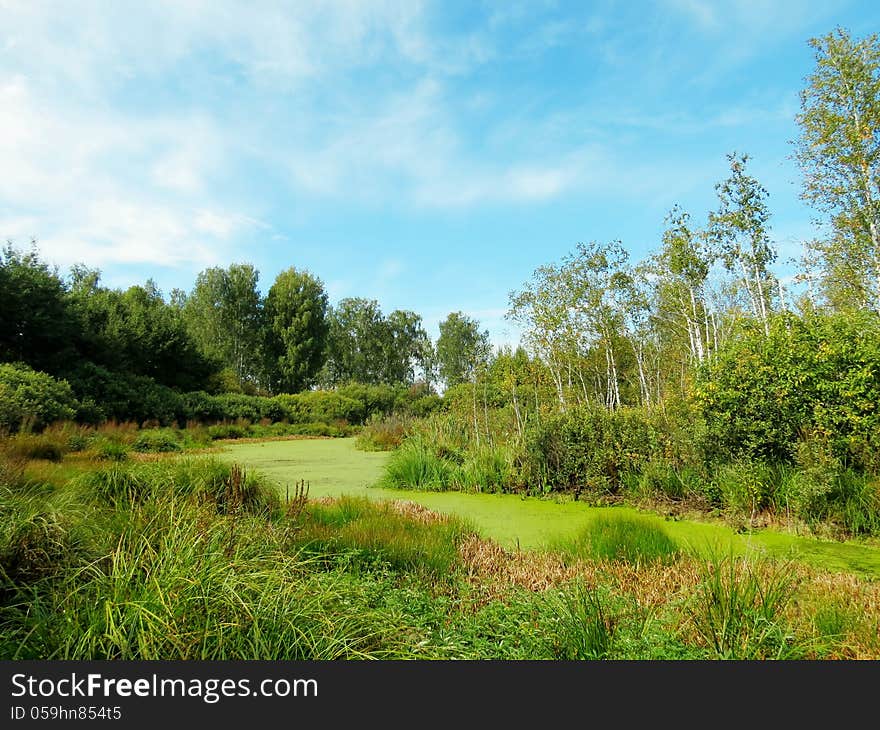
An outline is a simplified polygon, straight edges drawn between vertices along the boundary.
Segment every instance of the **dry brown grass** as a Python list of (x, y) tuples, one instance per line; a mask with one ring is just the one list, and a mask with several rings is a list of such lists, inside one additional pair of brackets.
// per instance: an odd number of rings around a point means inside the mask
[(806, 634), (820, 640), (814, 621), (818, 611), (833, 611), (845, 616), (846, 629), (835, 643), (835, 649), (831, 653), (831, 658), (869, 660), (880, 659), (880, 582), (874, 581), (850, 574), (810, 571), (804, 571), (809, 574), (789, 607), (788, 617), (792, 624), (801, 627)]

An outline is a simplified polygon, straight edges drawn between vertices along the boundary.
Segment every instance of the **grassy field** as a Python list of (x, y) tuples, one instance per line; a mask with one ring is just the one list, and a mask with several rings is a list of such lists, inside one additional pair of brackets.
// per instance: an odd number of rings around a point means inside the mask
[[(716, 525), (665, 519), (633, 510), (479, 494), (383, 492), (366, 486), (381, 474), (383, 456), (356, 452), (349, 441), (299, 441), (241, 444), (219, 460), (216, 454), (139, 454), (116, 461), (76, 453), (56, 461), (12, 458), (0, 452), (0, 659), (699, 659), (880, 658), (880, 585), (869, 559), (861, 570), (848, 545), (823, 546), (828, 555), (807, 552), (814, 543), (802, 539), (801, 558), (864, 573), (835, 572), (783, 559), (785, 548), (734, 556), (772, 534), (746, 538)], [(313, 499), (279, 499), (288, 483), (310, 481)], [(508, 546), (546, 547), (550, 550), (507, 550), (488, 535), (501, 536)], [(408, 500), (437, 505), (445, 515)]]
[(577, 502), (561, 502), (513, 495), (389, 490), (372, 487), (381, 477), (387, 453), (358, 451), (350, 439), (312, 439), (234, 444), (227, 445), (221, 457), (258, 470), (283, 485), (305, 480), (310, 483), (310, 497), (365, 496), (376, 499), (410, 500), (436, 511), (465, 518), (486, 537), (497, 541), (507, 548), (538, 549), (574, 538), (597, 517), (639, 518), (656, 524), (678, 543), (706, 554), (719, 551), (740, 554), (756, 551), (779, 557), (793, 557), (819, 567), (880, 577), (880, 549), (852, 542), (827, 542), (771, 530), (742, 534), (721, 523), (671, 520), (625, 507), (591, 507)]

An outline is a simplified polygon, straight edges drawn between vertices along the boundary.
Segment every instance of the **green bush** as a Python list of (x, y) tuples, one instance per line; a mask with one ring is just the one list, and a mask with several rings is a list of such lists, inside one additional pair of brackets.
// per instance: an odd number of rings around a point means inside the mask
[(139, 452), (172, 452), (181, 451), (183, 447), (177, 434), (172, 429), (161, 429), (155, 430), (151, 429), (142, 431), (137, 436), (132, 445), (132, 450)]
[(805, 433), (825, 441), (834, 457), (856, 468), (869, 471), (878, 467), (880, 424), (880, 318), (870, 312), (847, 312), (831, 314), (813, 313), (800, 317), (788, 313), (772, 319), (769, 337), (756, 325), (746, 325), (701, 369), (694, 393), (708, 425), (709, 439), (721, 459), (741, 456), (774, 462), (794, 463), (798, 444)]
[(776, 474), (772, 468), (761, 462), (740, 461), (735, 463), (724, 465), (719, 468), (713, 478), (723, 506), (739, 516), (754, 515), (768, 508), (772, 503), (775, 490)]
[(388, 460), (382, 482), (383, 486), (390, 488), (437, 491), (442, 491), (452, 488), (458, 467), (436, 454), (434, 448), (420, 438), (416, 437), (405, 440), (400, 448), (393, 452)]
[(0, 428), (16, 431), (23, 427), (41, 429), (52, 422), (72, 419), (76, 412), (78, 403), (68, 382), (64, 380), (58, 380), (45, 373), (34, 370), (24, 364), (0, 364)]
[(663, 445), (660, 431), (644, 409), (626, 408), (615, 411), (592, 407), (574, 409), (532, 423), (526, 431), (523, 458), (523, 479), (536, 482), (548, 490), (585, 490), (596, 493), (616, 492), (620, 487), (626, 474), (640, 471), (653, 459), (663, 455)]
[(185, 401), (179, 392), (155, 382), (152, 378), (110, 371), (93, 363), (85, 362), (70, 375), (73, 388), (82, 402), (91, 404), (88, 411), (80, 414), (85, 422), (94, 422), (94, 417), (124, 421), (130, 420), (141, 422), (154, 420), (166, 426), (180, 420), (186, 420)]
[(126, 443), (114, 438), (109, 438), (101, 437), (94, 440), (92, 444), (92, 450), (98, 459), (117, 462), (127, 460), (130, 448)]

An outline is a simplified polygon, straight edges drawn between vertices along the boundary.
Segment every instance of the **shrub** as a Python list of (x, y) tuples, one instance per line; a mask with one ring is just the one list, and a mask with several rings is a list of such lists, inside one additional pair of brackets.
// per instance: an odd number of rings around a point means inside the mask
[(139, 433), (132, 445), (132, 450), (140, 452), (174, 452), (182, 450), (182, 446), (176, 433), (170, 429), (161, 429), (159, 430), (146, 430)]
[(526, 431), (523, 458), (523, 478), (529, 481), (536, 482), (548, 489), (563, 490), (585, 489), (597, 493), (618, 491), (625, 473), (639, 471), (653, 458), (662, 454), (659, 430), (643, 409), (628, 408), (611, 411), (605, 409), (581, 407), (532, 423)]
[(769, 338), (758, 325), (745, 325), (700, 371), (694, 394), (707, 422), (711, 442), (716, 444), (721, 458), (744, 456), (760, 460), (793, 462), (801, 434), (810, 433), (825, 440), (833, 456), (859, 469), (871, 469), (876, 463), (880, 425), (880, 376), (880, 318), (870, 312), (844, 312), (835, 314), (809, 313), (801, 317), (789, 313), (776, 316), (771, 322)]
[(397, 416), (382, 417), (377, 414), (373, 414), (358, 434), (356, 441), (357, 448), (366, 451), (388, 451), (399, 447), (411, 427), (411, 420)]
[(51, 422), (72, 419), (75, 415), (78, 404), (69, 384), (64, 380), (58, 380), (45, 373), (34, 370), (24, 364), (0, 364), (0, 428), (16, 431), (25, 426), (40, 430)]
[(761, 462), (742, 461), (720, 467), (713, 477), (724, 507), (730, 510), (733, 514), (753, 516), (764, 509), (770, 506), (774, 494), (775, 474), (772, 468)]
[(104, 438), (100, 438), (93, 442), (92, 449), (98, 459), (113, 461), (123, 461), (128, 458), (129, 446), (119, 440)]

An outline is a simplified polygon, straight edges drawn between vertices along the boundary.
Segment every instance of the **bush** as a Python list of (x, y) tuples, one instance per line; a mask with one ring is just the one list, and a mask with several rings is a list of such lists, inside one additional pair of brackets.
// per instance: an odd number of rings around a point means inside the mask
[(92, 445), (92, 449), (97, 459), (112, 461), (124, 461), (128, 458), (129, 446), (121, 441), (115, 439), (102, 437), (95, 440)]
[(155, 382), (152, 378), (110, 371), (93, 363), (85, 362), (70, 375), (73, 388), (82, 402), (90, 404), (89, 408), (81, 414), (86, 422), (94, 422), (94, 417), (99, 416), (103, 419), (132, 420), (139, 422), (155, 420), (164, 425), (168, 425), (178, 420), (185, 420), (186, 414), (185, 402), (180, 393)]
[(147, 430), (140, 432), (132, 445), (132, 450), (140, 452), (174, 452), (182, 450), (182, 445), (179, 440), (178, 436), (172, 429), (162, 429), (158, 430)]
[(586, 490), (595, 493), (612, 493), (617, 491), (627, 473), (640, 471), (652, 459), (663, 454), (663, 446), (659, 430), (644, 409), (626, 408), (611, 412), (605, 409), (581, 407), (533, 423), (526, 429), (523, 460), (523, 479), (530, 482), (536, 482), (546, 490)]
[(356, 441), (356, 448), (366, 451), (388, 451), (399, 447), (411, 426), (411, 420), (397, 416), (382, 417), (377, 414), (373, 414), (358, 434)]
[(456, 470), (455, 466), (435, 453), (434, 449), (420, 438), (416, 437), (405, 440), (400, 448), (392, 453), (386, 466), (386, 470), (382, 480), (382, 486), (390, 488), (437, 491), (447, 490), (453, 486)]
[(733, 513), (742, 516), (753, 516), (771, 505), (775, 489), (776, 476), (772, 468), (761, 462), (742, 461), (722, 466), (715, 474), (714, 481), (724, 507)]
[(24, 364), (0, 364), (0, 427), (14, 432), (24, 427), (42, 429), (51, 422), (72, 419), (76, 412), (78, 403), (68, 382), (64, 380), (58, 380), (45, 373), (34, 370)]
[(701, 370), (693, 393), (705, 416), (711, 440), (721, 458), (744, 456), (765, 461), (794, 463), (798, 443), (804, 434), (826, 441), (831, 453), (842, 462), (861, 470), (876, 469), (880, 432), (880, 373), (880, 317), (867, 311), (829, 314), (811, 313), (801, 317), (790, 314), (779, 315), (772, 319), (769, 338), (757, 324), (743, 327)]
[(366, 411), (365, 406), (361, 403), (336, 391), (305, 391), (294, 395), (284, 395), (278, 396), (274, 399), (279, 405), (288, 420), (292, 423), (304, 423), (344, 421), (351, 423), (363, 423)]

